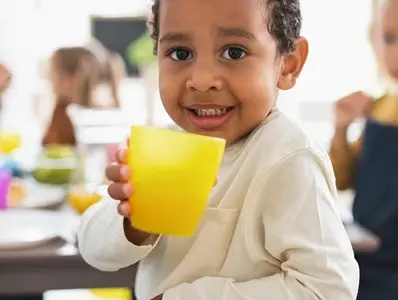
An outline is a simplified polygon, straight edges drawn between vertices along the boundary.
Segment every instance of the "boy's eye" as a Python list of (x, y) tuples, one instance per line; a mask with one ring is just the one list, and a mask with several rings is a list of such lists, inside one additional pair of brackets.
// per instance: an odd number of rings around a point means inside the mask
[(193, 55), (192, 54), (189, 50), (181, 48), (176, 48), (169, 53), (169, 55), (172, 60), (179, 61), (183, 61), (192, 59)]
[(243, 58), (247, 55), (245, 51), (239, 47), (235, 47), (230, 47), (223, 51), (222, 56), (224, 59), (231, 60), (239, 60)]

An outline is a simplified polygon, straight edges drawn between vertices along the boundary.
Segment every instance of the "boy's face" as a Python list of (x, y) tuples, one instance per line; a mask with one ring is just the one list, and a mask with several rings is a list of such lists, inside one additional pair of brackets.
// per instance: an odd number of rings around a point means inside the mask
[(376, 12), (374, 25), (372, 35), (373, 43), (378, 60), (384, 72), (394, 81), (398, 83), (398, 0), (380, 0), (379, 5)]
[(278, 88), (287, 89), (293, 87), (306, 59), (308, 48), (305, 40), (300, 41), (300, 48), (295, 55), (282, 56), (278, 54), (276, 42), (267, 30), (267, 23), (265, 10), (258, 0), (163, 0), (160, 7), (159, 26), (159, 46), (158, 50), (160, 78), (160, 90), (162, 101), (169, 115), (180, 127), (189, 132), (224, 138), (231, 143), (248, 133), (261, 123), (275, 104)]

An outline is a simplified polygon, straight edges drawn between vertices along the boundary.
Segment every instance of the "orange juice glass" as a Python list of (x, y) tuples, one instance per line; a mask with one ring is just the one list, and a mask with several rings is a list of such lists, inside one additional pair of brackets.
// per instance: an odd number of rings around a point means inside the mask
[(102, 196), (97, 193), (93, 191), (90, 191), (86, 189), (82, 186), (77, 186), (73, 187), (70, 187), (70, 189), (68, 193), (68, 202), (71, 206), (78, 214), (82, 214), (90, 207), (101, 200)]
[(132, 126), (128, 155), (128, 163), (132, 171), (131, 183), (134, 188), (134, 194), (130, 201), (132, 207), (131, 211), (131, 223), (136, 228), (148, 232), (159, 234), (165, 234), (181, 236), (188, 236), (193, 234), (199, 222), (205, 208), (216, 178), (225, 148), (225, 140), (182, 132), (141, 126)]
[(0, 132), (0, 153), (7, 154), (8, 154), (21, 147), (22, 141), (21, 135), (16, 133)]

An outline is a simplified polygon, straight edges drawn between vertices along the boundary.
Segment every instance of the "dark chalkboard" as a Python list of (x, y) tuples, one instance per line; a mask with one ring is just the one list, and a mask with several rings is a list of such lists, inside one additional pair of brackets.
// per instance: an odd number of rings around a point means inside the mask
[(117, 52), (122, 56), (126, 65), (128, 76), (133, 77), (139, 76), (139, 72), (137, 67), (129, 63), (126, 55), (126, 51), (131, 42), (135, 41), (145, 33), (147, 32), (147, 19), (142, 17), (120, 18), (91, 17), (91, 28), (92, 36), (100, 42), (108, 49), (112, 52)]

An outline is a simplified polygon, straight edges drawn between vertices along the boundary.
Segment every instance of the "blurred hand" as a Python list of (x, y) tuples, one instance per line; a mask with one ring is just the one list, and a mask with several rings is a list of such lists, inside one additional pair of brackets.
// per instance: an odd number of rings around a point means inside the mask
[(157, 296), (151, 300), (162, 300), (163, 299), (163, 295), (159, 295)]
[(0, 95), (8, 88), (11, 82), (11, 74), (4, 66), (0, 64)]
[(337, 101), (335, 108), (335, 119), (336, 127), (341, 128), (348, 128), (351, 123), (356, 119), (360, 117), (363, 117), (367, 115), (370, 109), (373, 99), (373, 98), (362, 92), (355, 92)]

